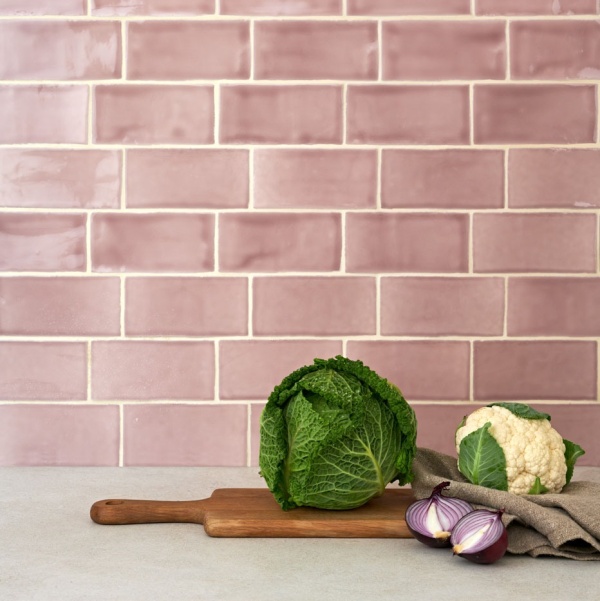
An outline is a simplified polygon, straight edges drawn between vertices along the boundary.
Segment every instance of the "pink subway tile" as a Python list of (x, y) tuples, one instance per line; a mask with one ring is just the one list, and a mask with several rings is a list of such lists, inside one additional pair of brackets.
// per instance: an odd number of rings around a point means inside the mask
[(129, 341), (96, 341), (92, 343), (92, 399), (97, 400), (193, 400), (214, 399), (214, 348), (212, 342)]
[(4, 400), (85, 400), (87, 396), (87, 355), (86, 344), (82, 342), (6, 342), (0, 342), (0, 398)]
[(476, 15), (562, 15), (585, 14), (596, 14), (596, 0), (528, 0), (524, 2), (521, 0), (475, 0)]
[(468, 216), (460, 214), (405, 214), (383, 213), (348, 213), (346, 224), (346, 267), (350, 272), (466, 272), (468, 267)]
[(127, 188), (126, 201), (128, 207), (139, 208), (244, 208), (248, 206), (248, 151), (240, 149), (217, 150), (207, 149), (132, 149), (127, 151)]
[(8, 213), (0, 215), (0, 246), (4, 250), (0, 256), (0, 271), (84, 271), (86, 266), (86, 219), (85, 215), (69, 214)]
[(128, 23), (128, 60), (127, 71), (129, 79), (173, 80), (190, 79), (231, 79), (248, 78), (250, 70), (249, 22), (223, 21), (143, 21)]
[(150, 405), (126, 406), (124, 413), (124, 465), (129, 466), (246, 466), (247, 408), (243, 405), (212, 405), (196, 406), (176, 405)]
[(313, 150), (309, 149), (291, 150), (259, 150), (254, 153), (254, 206), (260, 208), (312, 208), (316, 209), (375, 208), (377, 179), (377, 152), (372, 150)]
[(53, 336), (119, 335), (119, 278), (98, 277), (2, 277), (0, 281), (0, 304), (2, 308), (2, 319), (0, 323), (0, 333), (7, 335), (47, 335)]
[(212, 143), (214, 127), (213, 120), (213, 87), (178, 85), (167, 86), (157, 85), (102, 85), (95, 88), (96, 123), (94, 135), (95, 142), (104, 143), (133, 143), (148, 144), (157, 143), (190, 144), (195, 143), (199, 144)]
[(248, 15), (281, 16), (307, 16), (338, 15), (342, 15), (342, 0), (220, 0), (220, 13), (226, 15)]
[(293, 214), (285, 213), (224, 213), (219, 218), (219, 268), (223, 271), (258, 272), (299, 271), (336, 271), (340, 269), (341, 253), (341, 218), (340, 214), (306, 213)]
[(126, 306), (125, 319), (125, 331), (127, 335), (194, 336), (246, 335), (248, 328), (248, 303), (247, 280), (240, 278), (135, 277), (127, 279), (125, 291)]
[(92, 150), (51, 150), (1, 149), (0, 154), (0, 205), (7, 207), (69, 208), (119, 208), (121, 176), (120, 171), (120, 153), (116, 151)]
[(528, 85), (523, 83), (510, 85), (474, 85), (474, 138), (476, 143), (573, 143), (594, 142), (596, 135), (596, 91), (594, 86), (583, 85), (579, 86), (547, 84)]
[(250, 466), (258, 466), (259, 462), (260, 440), (260, 425), (261, 415), (265, 405), (262, 403), (253, 403), (249, 405), (250, 417)]
[(434, 208), (447, 209), (470, 208), (501, 208), (504, 204), (504, 152), (499, 150), (453, 150), (383, 150), (382, 159), (382, 206), (388, 208)]
[(349, 85), (347, 96), (348, 130), (348, 141), (352, 143), (375, 143), (390, 144), (394, 143), (417, 144), (464, 144), (469, 142), (469, 115), (468, 88), (464, 86), (355, 86)]
[(17, 86), (4, 85), (0, 89), (0, 120), (2, 124), (0, 131), (0, 144), (55, 143), (85, 143), (87, 139), (87, 121), (88, 87), (82, 85), (60, 86), (37, 85)]
[(470, 14), (470, 0), (428, 0), (425, 2), (422, 0), (347, 0), (348, 5), (347, 9), (349, 15), (379, 15), (383, 16), (406, 15), (445, 15), (466, 14)]
[(596, 342), (578, 341), (474, 341), (474, 396), (478, 400), (574, 400), (595, 399), (597, 386), (596, 367)]
[(597, 308), (600, 304), (600, 279), (594, 278), (561, 277), (549, 278), (510, 278), (508, 290), (508, 334), (512, 336), (600, 336), (600, 313)]
[(41, 16), (60, 15), (78, 16), (86, 14), (87, 8), (87, 0), (0, 0), (0, 15), (28, 16), (37, 15)]
[(109, 79), (121, 77), (121, 36), (119, 23), (107, 21), (55, 21), (21, 20), (0, 22), (0, 36), (3, 40), (3, 44), (0, 48), (0, 78), (18, 80), (44, 79), (48, 80)]
[(0, 405), (0, 465), (7, 466), (106, 466), (117, 467), (119, 462), (119, 408), (115, 406), (24, 404), (26, 405)]
[(348, 356), (353, 359), (359, 359), (382, 376), (398, 386), (407, 400), (465, 400), (469, 394), (469, 369), (470, 355), (469, 342), (457, 341), (348, 341)]
[(405, 335), (428, 336), (451, 335), (499, 335), (503, 334), (504, 310), (504, 283), (502, 278), (464, 278), (460, 277), (444, 278), (409, 277), (405, 278), (386, 278), (381, 280), (381, 331), (383, 335)]
[(511, 23), (510, 37), (511, 41), (511, 77), (515, 79), (598, 79), (600, 75), (600, 47), (599, 22), (558, 20), (560, 21), (519, 21)]
[(375, 334), (375, 278), (363, 277), (329, 277), (258, 277), (254, 281), (253, 310), (253, 334), (259, 336), (280, 335), (331, 336), (340, 335)]
[(480, 272), (588, 272), (596, 270), (597, 241), (596, 236), (596, 219), (595, 215), (577, 214), (475, 214), (473, 226), (473, 240), (474, 270)]
[(219, 386), (220, 398), (224, 400), (266, 400), (272, 391), (287, 375), (303, 366), (312, 364), (315, 358), (330, 358), (342, 353), (342, 341), (327, 340), (241, 340), (239, 341), (223, 341), (220, 345), (220, 382)]
[(90, 0), (91, 6), (91, 13), (95, 16), (116, 16), (139, 15), (174, 15), (191, 16), (207, 14), (213, 14), (215, 11), (215, 0)]
[(220, 141), (226, 143), (340, 143), (342, 139), (342, 95), (340, 86), (299, 85), (295, 86), (256, 85), (232, 86), (226, 85), (221, 88)]
[(95, 271), (204, 271), (213, 270), (214, 218), (210, 215), (186, 214), (134, 214), (108, 213), (94, 215), (91, 228), (92, 252), (92, 264)]
[(586, 149), (510, 149), (508, 159), (508, 198), (509, 206), (519, 208), (540, 207), (555, 208), (591, 208), (600, 207), (600, 150)]
[(504, 79), (506, 59), (505, 36), (505, 24), (498, 21), (389, 21), (383, 23), (383, 79), (412, 80), (475, 79)]
[(265, 21), (255, 23), (255, 76), (260, 79), (338, 79), (373, 80), (377, 78), (378, 68), (378, 59), (377, 24), (373, 22), (283, 21)]

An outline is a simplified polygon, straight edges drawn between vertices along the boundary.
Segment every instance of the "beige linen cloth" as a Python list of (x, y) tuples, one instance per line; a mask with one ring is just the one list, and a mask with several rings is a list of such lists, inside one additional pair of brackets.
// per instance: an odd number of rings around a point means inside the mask
[(521, 496), (506, 492), (494, 490), (469, 483), (458, 470), (456, 458), (427, 449), (419, 448), (412, 466), (415, 476), (411, 485), (417, 499), (429, 497), (433, 488), (442, 481), (450, 481), (450, 486), (443, 494), (467, 500), (477, 508), (505, 509), (504, 521), (508, 531), (508, 552), (515, 554), (528, 554), (532, 556), (551, 556), (582, 560), (600, 560), (600, 483), (577, 481), (569, 483), (560, 494), (545, 494)]

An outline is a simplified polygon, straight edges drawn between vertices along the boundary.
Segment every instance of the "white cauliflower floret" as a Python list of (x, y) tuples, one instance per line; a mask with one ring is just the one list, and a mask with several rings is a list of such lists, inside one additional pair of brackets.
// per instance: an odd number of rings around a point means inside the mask
[(549, 419), (528, 419), (515, 415), (505, 407), (496, 406), (479, 408), (468, 416), (463, 425), (456, 431), (456, 451), (460, 451), (460, 443), (464, 437), (490, 422), (491, 426), (488, 431), (495, 439), (503, 450), (505, 454), (508, 491), (517, 494), (528, 494), (534, 485), (537, 477), (549, 493), (559, 493), (566, 484), (567, 465), (565, 458), (565, 447), (562, 436), (551, 425)]

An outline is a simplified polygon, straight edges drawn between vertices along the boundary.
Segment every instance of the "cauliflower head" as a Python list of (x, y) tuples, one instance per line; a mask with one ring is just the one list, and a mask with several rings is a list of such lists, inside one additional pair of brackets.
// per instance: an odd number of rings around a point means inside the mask
[(566, 440), (550, 425), (550, 416), (521, 403), (496, 403), (476, 410), (464, 419), (456, 431), (456, 448), (458, 455), (458, 468), (468, 480), (476, 484), (519, 494), (559, 493), (571, 478), (575, 459), (585, 452), (577, 445)]

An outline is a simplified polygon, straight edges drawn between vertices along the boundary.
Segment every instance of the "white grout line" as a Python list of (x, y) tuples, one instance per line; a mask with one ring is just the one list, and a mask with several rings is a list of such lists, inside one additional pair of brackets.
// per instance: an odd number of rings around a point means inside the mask
[(220, 0), (215, 0), (215, 15), (220, 15), (221, 11), (221, 9)]
[(92, 8), (93, 0), (86, 0), (87, 7), (86, 9), (86, 13), (88, 17), (91, 17), (92, 15)]
[(471, 16), (475, 16), (476, 14), (476, 0), (470, 0), (470, 14)]
[(348, 13), (347, 0), (342, 0), (342, 16), (348, 17)]

